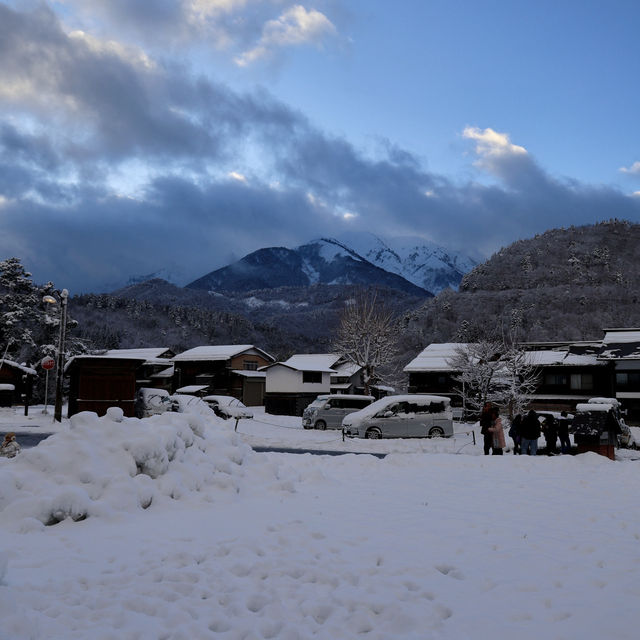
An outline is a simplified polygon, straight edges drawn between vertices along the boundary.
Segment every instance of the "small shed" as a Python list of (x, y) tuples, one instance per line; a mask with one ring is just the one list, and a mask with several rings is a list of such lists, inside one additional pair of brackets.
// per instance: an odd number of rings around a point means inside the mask
[(76, 356), (69, 360), (65, 369), (70, 381), (69, 386), (69, 404), (68, 415), (71, 416), (82, 411), (91, 411), (103, 416), (109, 407), (116, 406), (121, 408), (126, 416), (131, 417), (135, 416), (135, 395), (138, 388), (145, 386), (152, 386), (148, 382), (151, 371), (166, 369), (170, 364), (170, 358), (173, 354), (169, 349), (163, 348), (111, 350), (98, 354)]
[(26, 364), (20, 364), (10, 360), (0, 359), (0, 406), (11, 406), (17, 404), (24, 404), (25, 396), (28, 401), (31, 397), (33, 385), (37, 376), (37, 371)]

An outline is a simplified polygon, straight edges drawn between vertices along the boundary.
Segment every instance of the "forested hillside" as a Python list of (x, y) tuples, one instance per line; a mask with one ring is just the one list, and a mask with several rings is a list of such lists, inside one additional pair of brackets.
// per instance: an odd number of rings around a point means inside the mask
[(414, 348), (431, 342), (470, 341), (491, 331), (516, 329), (520, 339), (530, 341), (600, 339), (604, 327), (640, 326), (640, 266), (638, 259), (640, 248), (640, 225), (622, 221), (613, 220), (594, 225), (551, 230), (528, 240), (522, 240), (502, 249), (463, 278), (459, 292), (445, 291), (405, 318), (407, 334)]
[[(317, 285), (309, 287), (288, 287), (253, 291), (246, 294), (214, 295), (177, 287), (160, 279), (121, 289), (117, 294), (90, 294), (74, 297), (69, 305), (79, 326), (73, 332), (96, 348), (106, 349), (163, 346), (179, 352), (195, 346), (207, 344), (256, 344), (278, 358), (286, 358), (294, 352), (324, 352), (330, 349), (341, 311), (346, 303), (360, 288), (355, 286)], [(400, 316), (421, 304), (424, 298), (389, 289), (377, 289), (379, 299), (389, 305)]]

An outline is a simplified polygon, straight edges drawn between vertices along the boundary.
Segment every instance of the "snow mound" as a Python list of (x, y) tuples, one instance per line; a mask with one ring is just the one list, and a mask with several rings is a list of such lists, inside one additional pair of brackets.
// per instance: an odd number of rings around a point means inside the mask
[(69, 428), (51, 436), (34, 448), (23, 451), (19, 456), (0, 465), (0, 509), (4, 520), (16, 523), (20, 531), (31, 531), (69, 519), (78, 521), (93, 517), (150, 508), (152, 504), (168, 500), (187, 499), (196, 496), (209, 501), (214, 500), (214, 492), (238, 494), (245, 473), (243, 466), (253, 455), (251, 448), (242, 442), (224, 421), (216, 417), (208, 418), (195, 414), (168, 413), (144, 419), (125, 418), (120, 409), (111, 408), (103, 418), (94, 413), (82, 412), (72, 417)]

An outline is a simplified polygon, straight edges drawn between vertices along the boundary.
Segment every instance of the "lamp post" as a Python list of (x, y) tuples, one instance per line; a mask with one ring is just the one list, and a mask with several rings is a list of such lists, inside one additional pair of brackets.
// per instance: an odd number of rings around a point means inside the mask
[[(62, 418), (63, 375), (64, 363), (64, 353), (66, 333), (68, 290), (63, 288), (62, 291), (55, 290), (60, 299), (60, 310), (59, 333), (57, 361), (56, 382), (56, 392), (54, 412), (54, 420), (60, 422)], [(58, 304), (56, 298), (51, 295), (44, 295), (43, 302), (50, 304)]]

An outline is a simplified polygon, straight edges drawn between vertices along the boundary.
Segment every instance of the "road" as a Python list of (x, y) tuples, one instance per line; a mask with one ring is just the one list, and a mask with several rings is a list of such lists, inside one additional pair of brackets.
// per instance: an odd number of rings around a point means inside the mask
[[(22, 448), (28, 448), (36, 446), (40, 442), (48, 437), (53, 434), (49, 432), (32, 433), (34, 432), (26, 433), (16, 433), (16, 439)], [(5, 434), (12, 431), (0, 431), (0, 439), (4, 439)]]
[[(301, 454), (307, 453), (315, 455), (344, 455), (350, 453), (356, 453), (362, 455), (372, 455), (379, 458), (383, 458), (388, 454), (382, 453), (350, 452), (312, 449), (277, 447), (266, 447), (254, 446), (254, 451), (262, 453), (265, 452), (286, 453)], [(53, 434), (49, 432), (35, 433), (23, 433), (17, 433), (17, 440), (22, 448), (30, 448), (35, 446), (41, 441)], [(0, 439), (3, 439), (6, 432), (0, 432)]]

